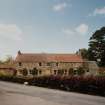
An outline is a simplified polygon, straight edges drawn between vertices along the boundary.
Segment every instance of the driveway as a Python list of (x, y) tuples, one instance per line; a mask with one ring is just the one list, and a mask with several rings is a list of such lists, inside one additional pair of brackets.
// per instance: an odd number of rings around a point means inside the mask
[(105, 105), (105, 99), (104, 97), (96, 96), (87, 95), (70, 92), (67, 92), (56, 90), (44, 88), (32, 86), (27, 86), (19, 84), (5, 82), (1, 82), (0, 80), (0, 105)]

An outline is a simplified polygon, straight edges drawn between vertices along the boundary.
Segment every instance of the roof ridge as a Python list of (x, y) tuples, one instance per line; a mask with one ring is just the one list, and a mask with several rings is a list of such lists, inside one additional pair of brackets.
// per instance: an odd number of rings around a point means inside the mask
[(76, 54), (64, 54), (58, 53), (60, 54), (50, 53), (23, 53), (19, 55), (18, 54), (15, 60), (17, 61), (30, 62), (43, 62), (41, 61), (49, 62), (53, 61), (60, 62), (83, 62), (83, 60), (81, 56)]
[(74, 53), (75, 54), (71, 53), (21, 53), (21, 55), (78, 55)]

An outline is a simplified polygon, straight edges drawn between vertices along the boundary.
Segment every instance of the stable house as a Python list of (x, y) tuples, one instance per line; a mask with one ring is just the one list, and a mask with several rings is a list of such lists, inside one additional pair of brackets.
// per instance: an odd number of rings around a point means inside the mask
[(0, 65), (0, 75), (7, 75), (12, 76), (16, 74), (16, 72), (17, 72), (13, 63), (12, 64), (2, 63)]
[[(70, 75), (78, 75), (78, 73), (83, 74), (87, 74), (91, 73), (93, 74), (97, 74), (97, 67), (95, 68), (91, 68), (91, 65), (95, 67), (94, 64), (95, 63), (90, 63), (90, 62), (83, 59), (82, 58), (80, 55), (74, 54), (56, 54), (40, 53), (22, 53), (19, 51), (16, 57), (15, 62), (15, 67), (17, 71), (17, 75), (20, 76), (40, 76), (57, 75), (67, 76)], [(79, 70), (80, 72), (77, 71)]]

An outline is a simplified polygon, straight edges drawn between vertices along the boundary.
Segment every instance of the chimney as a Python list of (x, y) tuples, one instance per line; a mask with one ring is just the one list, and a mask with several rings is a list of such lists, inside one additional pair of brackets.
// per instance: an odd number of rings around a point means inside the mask
[(21, 51), (19, 49), (18, 54), (19, 55), (21, 55)]

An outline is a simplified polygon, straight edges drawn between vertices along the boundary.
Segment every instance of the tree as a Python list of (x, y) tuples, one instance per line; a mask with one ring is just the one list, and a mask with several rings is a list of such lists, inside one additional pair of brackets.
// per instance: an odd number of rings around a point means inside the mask
[(23, 76), (27, 76), (28, 74), (28, 73), (27, 69), (23, 69), (22, 74), (23, 72)]
[(38, 70), (35, 68), (33, 68), (32, 73), (33, 76), (38, 75)]
[(5, 59), (1, 61), (4, 63), (12, 63), (13, 61), (13, 59), (11, 55), (7, 55)]
[(70, 68), (69, 71), (69, 75), (74, 75), (74, 72), (73, 68)]
[(76, 52), (76, 54), (81, 55), (83, 59), (88, 59), (88, 50), (85, 48), (81, 48), (83, 49), (78, 49), (80, 50)]
[(78, 75), (83, 75), (85, 72), (83, 68), (81, 67), (79, 67), (77, 71)]
[(89, 46), (88, 50), (89, 56), (89, 60), (93, 60), (97, 62), (98, 65), (102, 67), (105, 66), (105, 27), (100, 28), (102, 29), (96, 31), (92, 36), (91, 38), (90, 36)]

